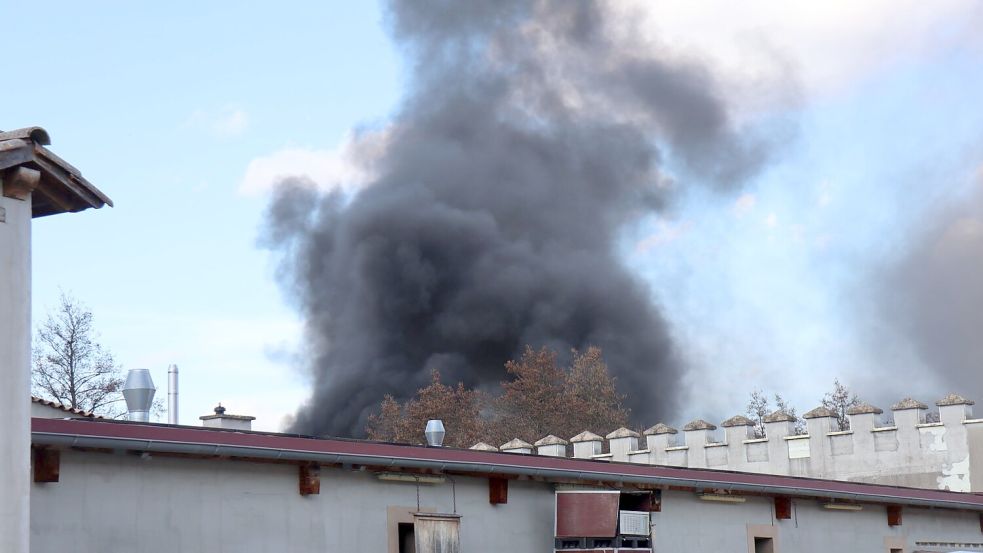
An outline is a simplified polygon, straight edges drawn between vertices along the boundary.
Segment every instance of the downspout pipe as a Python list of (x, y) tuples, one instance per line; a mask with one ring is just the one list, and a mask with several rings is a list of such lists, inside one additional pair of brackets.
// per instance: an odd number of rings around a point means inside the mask
[(535, 468), (512, 465), (378, 456), (215, 444), (178, 442), (123, 438), (110, 438), (73, 434), (33, 432), (33, 442), (38, 445), (98, 448), (147, 452), (168, 453), (312, 462), (323, 464), (350, 464), (481, 473), (492, 475), (514, 475), (636, 484), (676, 486), (698, 489), (718, 489), (778, 495), (843, 500), (882, 504), (895, 504), (965, 510), (983, 512), (983, 503), (896, 497), (877, 494), (851, 493), (803, 487), (764, 485), (689, 479), (660, 476), (639, 476), (549, 468)]

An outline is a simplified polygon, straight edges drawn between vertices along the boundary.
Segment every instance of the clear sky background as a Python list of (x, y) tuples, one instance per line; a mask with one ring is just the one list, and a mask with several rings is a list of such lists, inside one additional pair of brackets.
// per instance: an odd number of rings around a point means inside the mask
[[(260, 246), (270, 187), (279, 176), (304, 174), (326, 187), (356, 188), (363, 177), (349, 159), (352, 129), (384, 127), (405, 90), (403, 58), (388, 36), (383, 7), (371, 2), (94, 2), (0, 3), (4, 25), (5, 74), (18, 76), (0, 88), (0, 129), (39, 125), (51, 132), (53, 149), (113, 199), (117, 207), (39, 220), (34, 225), (34, 317), (39, 322), (64, 289), (92, 307), (102, 341), (126, 368), (149, 367), (163, 397), (168, 363), (181, 366), (183, 423), (194, 423), (220, 400), (232, 413), (257, 415), (256, 428), (277, 429), (308, 393), (298, 354), (303, 343), (302, 324), (277, 285), (273, 257)], [(713, 1), (701, 2), (640, 2), (654, 43), (707, 60), (732, 87), (732, 103), (744, 119), (785, 117), (794, 129), (777, 162), (735, 195), (692, 192), (670, 211), (625, 231), (623, 252), (663, 308), (690, 368), (688, 381), (675, 383), (688, 408), (674, 422), (739, 413), (751, 388), (783, 393), (803, 410), (814, 407), (835, 376), (872, 401), (892, 401), (910, 393), (926, 402), (952, 387), (892, 321), (883, 299), (908, 255), (933, 229), (954, 229), (959, 238), (982, 244), (983, 155), (983, 10), (975, 1), (802, 3)], [(760, 84), (780, 74), (788, 78), (776, 95), (762, 94)]]

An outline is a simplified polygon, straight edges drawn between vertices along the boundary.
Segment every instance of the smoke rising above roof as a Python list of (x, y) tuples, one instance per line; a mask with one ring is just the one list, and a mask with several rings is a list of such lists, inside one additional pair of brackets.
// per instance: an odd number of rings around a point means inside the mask
[(428, 381), (430, 368), (438, 368), (446, 380), (491, 388), (506, 376), (503, 365), (527, 344), (565, 350), (599, 345), (638, 419), (653, 420), (674, 408), (675, 386), (684, 368), (647, 286), (628, 270), (615, 249), (620, 230), (642, 217), (664, 208), (683, 187), (695, 184), (727, 190), (756, 173), (769, 158), (769, 142), (737, 125), (709, 66), (665, 53), (637, 36), (628, 20), (614, 19), (594, 2), (391, 2), (388, 18), (394, 35), (414, 65), (409, 91), (388, 128), (384, 152), (372, 159), (374, 180), (355, 194), (321, 193), (295, 179), (280, 183), (270, 209), (269, 246), (281, 254), (281, 282), (301, 310), (309, 337), (309, 369), (314, 385), (309, 401), (297, 413), (291, 430), (313, 434), (360, 435), (366, 417), (387, 392), (404, 399)]

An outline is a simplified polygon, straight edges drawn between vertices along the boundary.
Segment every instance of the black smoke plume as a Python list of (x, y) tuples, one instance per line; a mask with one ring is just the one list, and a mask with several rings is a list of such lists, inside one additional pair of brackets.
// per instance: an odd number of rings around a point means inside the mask
[(526, 345), (552, 347), (561, 352), (593, 344), (602, 347), (636, 418), (652, 421), (673, 408), (682, 369), (664, 320), (645, 285), (629, 272), (617, 252), (619, 229), (667, 204), (686, 181), (725, 189), (752, 175), (767, 158), (766, 142), (737, 127), (711, 70), (699, 62), (671, 56), (633, 30), (630, 17), (615, 17), (599, 3), (571, 1), (546, 2), (417, 0), (391, 3), (388, 11), (394, 36), (414, 65), (409, 92), (386, 131), (382, 154), (371, 160), (372, 181), (354, 195), (314, 192), (308, 182), (283, 182), (271, 209), (270, 244), (281, 253), (281, 280), (302, 310), (308, 335), (313, 394), (296, 415), (292, 430), (313, 434), (360, 435), (367, 416), (387, 392), (404, 399), (427, 382), (430, 368), (438, 368), (446, 380), (490, 389), (505, 377), (503, 365)]

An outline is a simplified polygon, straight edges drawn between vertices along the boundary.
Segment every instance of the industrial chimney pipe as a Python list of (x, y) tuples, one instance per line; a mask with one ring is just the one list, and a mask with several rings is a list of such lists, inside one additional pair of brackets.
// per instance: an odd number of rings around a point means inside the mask
[(123, 395), (127, 405), (128, 413), (128, 419), (132, 421), (149, 422), (149, 415), (156, 389), (148, 369), (132, 369), (128, 372), (123, 389)]
[(178, 397), (178, 367), (175, 363), (168, 366), (168, 424), (179, 424)]

